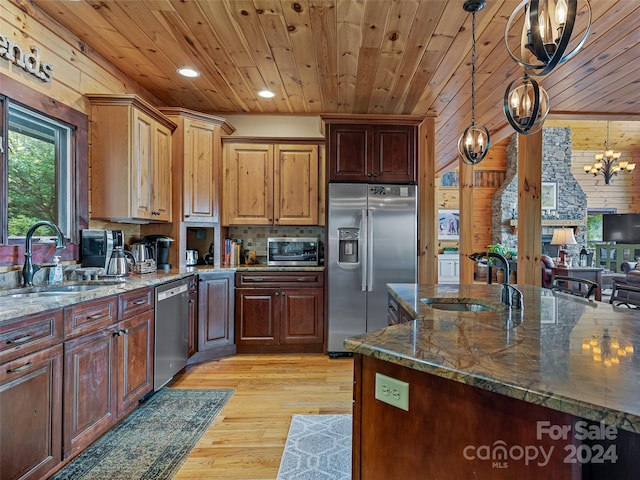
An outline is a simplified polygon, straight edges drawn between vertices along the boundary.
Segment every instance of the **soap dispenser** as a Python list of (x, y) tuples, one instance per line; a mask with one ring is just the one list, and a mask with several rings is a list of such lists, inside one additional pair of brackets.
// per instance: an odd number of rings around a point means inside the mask
[(63, 268), (60, 262), (60, 256), (54, 256), (53, 259), (54, 265), (50, 269), (50, 273), (49, 284), (57, 284), (62, 283), (63, 279)]

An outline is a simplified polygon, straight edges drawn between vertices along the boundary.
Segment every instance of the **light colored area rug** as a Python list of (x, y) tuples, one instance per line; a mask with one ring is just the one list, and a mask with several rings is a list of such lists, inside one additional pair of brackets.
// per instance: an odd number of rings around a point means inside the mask
[(234, 390), (211, 390), (177, 389), (165, 387), (139, 407), (56, 474), (51, 480), (167, 480), (173, 477), (190, 452), (232, 395)]
[(348, 414), (338, 415), (299, 415), (293, 415), (278, 475), (277, 480), (351, 480), (352, 422), (352, 415)]

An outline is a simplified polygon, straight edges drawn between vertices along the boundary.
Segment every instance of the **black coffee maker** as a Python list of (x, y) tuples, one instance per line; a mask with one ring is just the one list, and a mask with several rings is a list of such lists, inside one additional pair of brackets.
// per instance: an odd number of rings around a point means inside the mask
[(142, 241), (151, 247), (153, 257), (156, 262), (157, 270), (168, 270), (172, 268), (171, 264), (169, 262), (169, 252), (170, 246), (174, 239), (164, 235), (155, 234), (143, 237)]

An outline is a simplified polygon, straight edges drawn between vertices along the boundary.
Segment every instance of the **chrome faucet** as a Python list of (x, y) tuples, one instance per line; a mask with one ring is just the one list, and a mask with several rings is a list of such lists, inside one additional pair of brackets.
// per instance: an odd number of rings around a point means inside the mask
[(33, 286), (33, 276), (41, 267), (32, 263), (32, 237), (35, 231), (42, 226), (47, 226), (56, 232), (56, 249), (66, 249), (66, 241), (62, 232), (57, 225), (48, 221), (39, 221), (32, 225), (28, 230), (25, 241), (25, 260), (22, 271), (23, 281), (23, 286)]
[(507, 305), (516, 309), (523, 309), (523, 296), (521, 291), (514, 286), (507, 283), (503, 283), (501, 291), (501, 304)]

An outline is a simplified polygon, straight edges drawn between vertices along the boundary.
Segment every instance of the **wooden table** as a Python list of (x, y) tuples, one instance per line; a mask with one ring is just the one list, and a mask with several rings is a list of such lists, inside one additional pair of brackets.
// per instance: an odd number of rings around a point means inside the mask
[(597, 283), (597, 286), (595, 290), (595, 301), (601, 301), (602, 297), (602, 276), (603, 268), (574, 266), (558, 266), (553, 268), (553, 276), (568, 276), (592, 281)]

